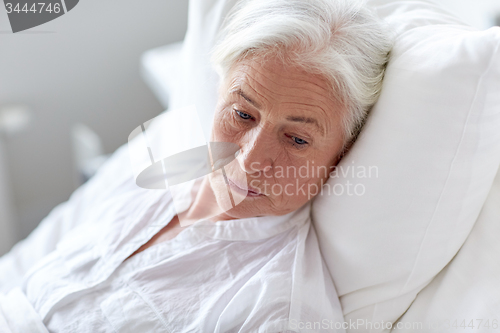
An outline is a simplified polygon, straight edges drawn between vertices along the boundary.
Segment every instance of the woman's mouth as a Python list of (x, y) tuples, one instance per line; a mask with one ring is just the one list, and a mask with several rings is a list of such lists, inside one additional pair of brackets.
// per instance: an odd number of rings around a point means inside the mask
[(248, 187), (244, 187), (241, 185), (239, 185), (234, 182), (229, 178), (227, 178), (230, 188), (234, 191), (243, 195), (245, 195), (249, 197), (253, 197), (264, 196), (261, 192), (256, 189)]

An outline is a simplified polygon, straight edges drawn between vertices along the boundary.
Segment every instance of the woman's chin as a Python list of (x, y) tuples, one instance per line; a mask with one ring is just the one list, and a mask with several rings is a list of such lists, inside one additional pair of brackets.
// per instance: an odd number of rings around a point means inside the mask
[(261, 193), (257, 193), (250, 191), (246, 191), (231, 184), (227, 185), (222, 178), (213, 175), (209, 178), (211, 188), (216, 200), (220, 213), (211, 220), (221, 220), (238, 219), (272, 215), (273, 216), (285, 215), (299, 207), (306, 202), (299, 200), (292, 201), (268, 196)]
[(216, 197), (217, 203), (220, 209), (223, 213), (220, 215), (226, 215), (234, 219), (237, 218), (245, 218), (264, 215), (262, 211), (263, 206), (261, 200), (264, 199), (260, 197), (248, 196), (244, 197), (240, 196), (228, 196), (227, 192), (221, 191), (214, 192)]

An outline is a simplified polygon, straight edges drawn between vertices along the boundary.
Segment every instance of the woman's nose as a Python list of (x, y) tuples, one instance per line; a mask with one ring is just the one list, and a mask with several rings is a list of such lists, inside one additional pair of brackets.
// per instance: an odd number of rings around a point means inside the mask
[(242, 170), (248, 174), (252, 174), (260, 172), (267, 172), (272, 168), (273, 162), (273, 145), (269, 136), (261, 130), (257, 130), (247, 136), (245, 141), (240, 144), (241, 149), (237, 157), (237, 159)]

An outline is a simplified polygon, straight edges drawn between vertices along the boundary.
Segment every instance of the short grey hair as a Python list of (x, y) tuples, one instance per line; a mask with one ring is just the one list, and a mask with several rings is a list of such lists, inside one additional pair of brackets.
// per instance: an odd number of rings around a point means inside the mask
[(369, 111), (379, 96), (393, 38), (385, 24), (368, 8), (361, 2), (354, 0), (246, 0), (238, 3), (227, 17), (220, 32), (219, 41), (212, 50), (212, 64), (223, 81), (236, 63), (244, 58), (274, 55), (291, 64), (300, 66), (310, 73), (322, 74), (330, 84), (333, 92), (332, 96), (346, 108), (342, 121), (344, 130), (344, 152), (357, 137), (365, 121)]

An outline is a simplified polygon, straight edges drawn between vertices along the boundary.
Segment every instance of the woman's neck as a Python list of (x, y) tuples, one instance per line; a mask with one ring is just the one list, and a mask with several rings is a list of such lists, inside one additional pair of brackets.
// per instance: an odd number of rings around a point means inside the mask
[(226, 213), (220, 208), (209, 182), (208, 177), (204, 177), (203, 180), (196, 181), (191, 191), (192, 203), (188, 209), (182, 213), (178, 214), (181, 226), (187, 226), (201, 219), (207, 219), (213, 222), (224, 220), (230, 220), (235, 218)]

